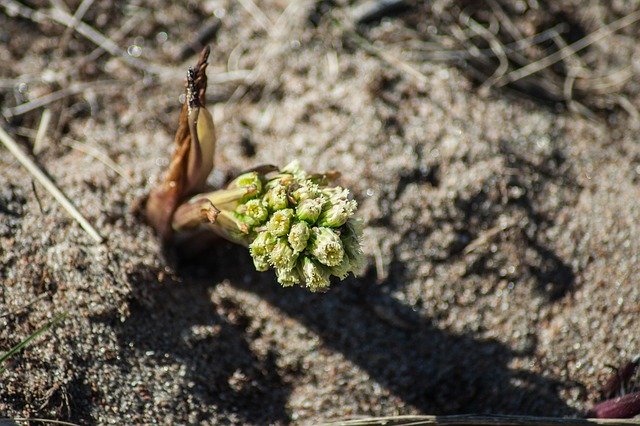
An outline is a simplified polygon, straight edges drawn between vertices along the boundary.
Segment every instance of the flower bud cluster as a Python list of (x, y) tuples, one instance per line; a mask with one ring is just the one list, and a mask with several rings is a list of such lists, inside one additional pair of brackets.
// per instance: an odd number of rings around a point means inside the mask
[(222, 211), (222, 217), (232, 216), (233, 220), (216, 224), (217, 228), (229, 224), (231, 228), (219, 233), (224, 236), (229, 234), (238, 235), (238, 230), (244, 230), (254, 264), (258, 271), (275, 270), (278, 282), (283, 286), (304, 285), (312, 291), (323, 291), (329, 288), (331, 275), (344, 279), (351, 273), (360, 274), (364, 267), (364, 258), (360, 245), (361, 226), (353, 216), (357, 207), (356, 201), (351, 199), (349, 191), (340, 187), (327, 186), (323, 178), (307, 175), (295, 162), (271, 175), (252, 172), (243, 174), (230, 183), (225, 191), (236, 191), (235, 199), (225, 204), (216, 204)]

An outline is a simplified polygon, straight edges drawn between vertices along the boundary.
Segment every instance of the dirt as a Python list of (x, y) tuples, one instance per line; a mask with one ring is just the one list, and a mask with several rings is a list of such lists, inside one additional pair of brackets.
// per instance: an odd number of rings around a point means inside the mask
[[(172, 71), (160, 77), (140, 71), (109, 53), (83, 61), (96, 47), (76, 32), (61, 43), (66, 28), (46, 19), (39, 24), (0, 9), (0, 105), (4, 110), (79, 82), (118, 81), (110, 86), (94, 85), (50, 104), (53, 124), (37, 161), (107, 240), (95, 243), (4, 148), (0, 154), (0, 351), (10, 348), (62, 311), (68, 318), (8, 362), (0, 386), (0, 414), (11, 417), (45, 417), (85, 424), (127, 423), (296, 424), (363, 415), (494, 413), (579, 417), (597, 400), (611, 368), (640, 353), (638, 322), (640, 314), (640, 146), (636, 108), (640, 108), (638, 25), (632, 25), (588, 47), (583, 60), (604, 72), (626, 68), (636, 77), (607, 97), (582, 92), (583, 110), (575, 112), (561, 102), (545, 102), (505, 87), (483, 91), (464, 64), (416, 59), (439, 28), (438, 14), (456, 5), (446, 1), (425, 2), (359, 27), (370, 46), (349, 35), (350, 12), (361, 3), (267, 0), (257, 3), (264, 16), (233, 1), (179, 2), (132, 1), (93, 3), (82, 20), (140, 59)], [(215, 14), (221, 22), (211, 46), (209, 102), (218, 130), (217, 166), (210, 183), (219, 185), (237, 170), (263, 163), (283, 165), (296, 158), (309, 170), (341, 170), (343, 184), (353, 189), (366, 225), (364, 243), (370, 266), (365, 276), (336, 283), (326, 295), (278, 286), (272, 273), (255, 273), (247, 250), (222, 243), (190, 256), (162, 246), (151, 229), (132, 213), (132, 206), (159, 181), (170, 157), (186, 67), (195, 61), (195, 53), (182, 62), (174, 59), (207, 19)], [(559, 2), (548, 10), (536, 1), (520, 2), (517, 25), (557, 24), (561, 18), (589, 33), (633, 11), (633, 2)], [(30, 151), (43, 109), (39, 108), (11, 118), (2, 126)], [(75, 141), (97, 149), (118, 166), (118, 170), (72, 146)], [(244, 78), (215, 83), (238, 69)], [(60, 2), (22, 2), (37, 9)], [(72, 15), (81, 2), (64, 0)]]

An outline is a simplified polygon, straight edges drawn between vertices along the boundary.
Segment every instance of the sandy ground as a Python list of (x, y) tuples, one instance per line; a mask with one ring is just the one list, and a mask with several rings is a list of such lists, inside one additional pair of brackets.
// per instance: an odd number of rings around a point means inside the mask
[[(347, 21), (359, 3), (264, 0), (252, 14), (236, 1), (175, 2), (133, 0), (122, 2), (95, 1), (82, 20), (123, 46), (129, 57), (164, 66), (162, 76), (145, 73), (108, 53), (84, 60), (97, 46), (47, 19), (38, 24), (0, 9), (0, 107), (7, 109), (79, 82), (93, 84), (50, 104), (54, 123), (37, 161), (106, 238), (96, 245), (5, 149), (0, 149), (0, 350), (10, 348), (58, 313), (68, 312), (67, 320), (10, 361), (0, 383), (0, 414), (15, 417), (45, 417), (81, 423), (310, 423), (356, 415), (492, 413), (580, 416), (600, 397), (599, 389), (614, 366), (640, 352), (640, 202), (640, 141), (635, 107), (640, 108), (638, 26), (630, 26), (585, 50), (584, 65), (611, 72), (625, 68), (634, 78), (609, 97), (583, 97), (592, 117), (503, 88), (481, 91), (466, 67), (446, 61), (420, 60), (419, 53), (444, 23), (436, 18), (456, 3), (443, 1), (420, 3), (401, 14), (368, 23), (359, 30), (374, 46), (397, 60), (385, 61), (350, 36)], [(211, 55), (209, 101), (219, 131), (218, 167), (210, 182), (220, 185), (233, 171), (263, 163), (283, 164), (298, 158), (307, 169), (343, 171), (342, 183), (353, 189), (367, 225), (364, 244), (371, 264), (365, 277), (338, 283), (326, 295), (279, 287), (271, 273), (254, 273), (247, 251), (223, 243), (189, 259), (161, 246), (151, 230), (132, 214), (131, 206), (161, 177), (171, 152), (185, 70), (196, 55), (178, 61), (175, 56), (211, 15), (221, 19)], [(578, 0), (549, 5), (521, 1), (512, 12), (528, 35), (563, 19), (586, 34), (633, 11), (633, 2), (593, 1), (583, 8)], [(5, 127), (30, 151), (42, 112), (42, 107), (11, 118)], [(94, 148), (117, 165), (117, 170), (77, 148)], [(23, 2), (43, 9), (59, 2)], [(64, 0), (66, 5), (72, 14), (81, 2)]]

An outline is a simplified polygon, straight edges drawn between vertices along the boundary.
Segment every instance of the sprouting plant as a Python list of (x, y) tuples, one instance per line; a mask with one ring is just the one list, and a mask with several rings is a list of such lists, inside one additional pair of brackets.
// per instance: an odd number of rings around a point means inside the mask
[(186, 101), (182, 109), (176, 137), (176, 149), (165, 180), (150, 193), (146, 205), (146, 217), (167, 242), (177, 233), (198, 229), (207, 229), (232, 242), (248, 247), (255, 267), (259, 272), (274, 269), (279, 283), (284, 286), (303, 285), (313, 291), (323, 291), (329, 288), (331, 275), (343, 279), (351, 273), (362, 274), (365, 264), (360, 242), (362, 230), (361, 222), (354, 217), (357, 205), (348, 190), (331, 184), (337, 173), (308, 174), (295, 161), (283, 168), (267, 165), (259, 166), (238, 176), (226, 185), (225, 189), (207, 190), (206, 180), (212, 169), (216, 141), (212, 118), (205, 106), (206, 78), (205, 70), (209, 51), (207, 47), (201, 55), (197, 65), (187, 73)]
[(0, 356), (0, 374), (4, 372), (6, 368), (2, 366), (6, 361), (19, 352), (32, 342), (35, 339), (44, 333), (48, 331), (63, 320), (67, 315), (63, 313), (58, 315), (53, 319), (43, 326), (19, 343), (17, 344), (4, 354)]

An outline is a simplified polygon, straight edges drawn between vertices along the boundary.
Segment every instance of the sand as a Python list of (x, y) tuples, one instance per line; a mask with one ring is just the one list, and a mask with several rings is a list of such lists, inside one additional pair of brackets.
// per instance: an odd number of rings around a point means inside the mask
[[(593, 99), (591, 117), (502, 88), (483, 93), (464, 68), (450, 62), (421, 60), (415, 54), (438, 10), (452, 6), (442, 0), (367, 24), (361, 31), (384, 52), (407, 61), (418, 75), (371, 54), (346, 34), (348, 29), (332, 21), (346, 19), (354, 6), (347, 2), (257, 1), (264, 16), (233, 1), (180, 2), (153, 1), (95, 2), (83, 20), (141, 59), (173, 70), (162, 78), (137, 70), (109, 53), (77, 66), (96, 46), (76, 34), (61, 48), (64, 27), (12, 17), (0, 6), (0, 106), (11, 107), (78, 82), (118, 80), (112, 87), (97, 86), (50, 104), (54, 126), (37, 161), (107, 240), (97, 245), (3, 148), (0, 152), (0, 351), (8, 349), (61, 312), (68, 318), (7, 363), (0, 385), (0, 414), (12, 417), (45, 417), (85, 424), (155, 423), (160, 424), (308, 424), (355, 415), (498, 413), (580, 417), (597, 399), (611, 368), (640, 353), (640, 259), (640, 148), (637, 121), (621, 106)], [(214, 113), (219, 139), (213, 185), (218, 185), (238, 170), (262, 163), (283, 165), (296, 158), (309, 170), (341, 170), (341, 183), (353, 190), (366, 226), (363, 246), (370, 262), (366, 275), (336, 283), (327, 294), (311, 294), (303, 288), (281, 288), (271, 273), (255, 273), (247, 250), (221, 242), (189, 258), (161, 245), (151, 229), (132, 213), (132, 206), (160, 180), (170, 157), (186, 67), (195, 61), (195, 53), (180, 63), (174, 56), (213, 13), (221, 20), (210, 59), (209, 107)], [(570, 20), (589, 32), (633, 10), (631, 2), (567, 2), (534, 11), (523, 1), (522, 22)], [(590, 47), (587, 53), (615, 69), (630, 65), (635, 77), (615, 94), (639, 109), (637, 25)], [(42, 108), (12, 118), (6, 128), (30, 151)], [(118, 171), (72, 146), (75, 142), (94, 147), (118, 165)], [(246, 80), (215, 83), (228, 70), (251, 71)], [(73, 14), (80, 2), (65, 1)]]

